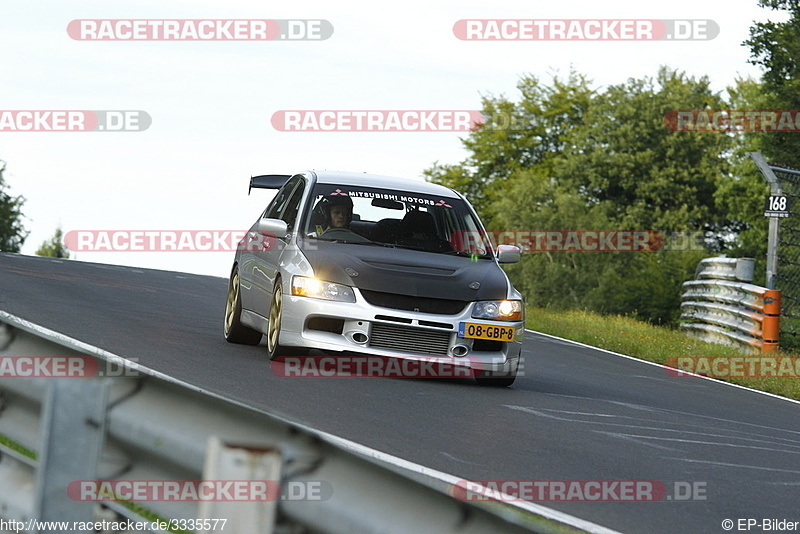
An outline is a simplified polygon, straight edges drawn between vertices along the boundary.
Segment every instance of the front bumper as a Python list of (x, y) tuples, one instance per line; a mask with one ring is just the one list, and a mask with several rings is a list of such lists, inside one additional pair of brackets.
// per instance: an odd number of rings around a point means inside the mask
[[(507, 373), (515, 370), (518, 364), (524, 332), (524, 321), (510, 322), (481, 320), (471, 318), (472, 305), (468, 305), (460, 314), (449, 315), (415, 312), (371, 305), (355, 287), (356, 303), (335, 302), (289, 295), (284, 295), (280, 344), (289, 347), (301, 347), (328, 351), (357, 353), (455, 365), (497, 373)], [(493, 326), (508, 326), (514, 328), (514, 341), (482, 341), (458, 336), (459, 322), (478, 323)]]

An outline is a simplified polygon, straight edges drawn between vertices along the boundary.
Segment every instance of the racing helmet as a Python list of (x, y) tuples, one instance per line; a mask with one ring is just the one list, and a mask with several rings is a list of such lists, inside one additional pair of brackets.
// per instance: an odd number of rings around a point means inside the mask
[(347, 226), (351, 223), (353, 216), (353, 203), (351, 198), (346, 194), (335, 192), (324, 197), (321, 202), (320, 206), (325, 218), (325, 224), (330, 227), (331, 221), (330, 210), (335, 206), (344, 206), (347, 210)]

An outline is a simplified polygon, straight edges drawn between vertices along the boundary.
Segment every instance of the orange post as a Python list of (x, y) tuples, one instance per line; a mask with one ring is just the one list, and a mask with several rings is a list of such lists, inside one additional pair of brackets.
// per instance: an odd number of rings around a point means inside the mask
[(764, 296), (764, 304), (763, 313), (766, 315), (780, 315), (780, 290), (766, 290)]
[(779, 316), (765, 316), (762, 322), (762, 339), (766, 342), (777, 342), (779, 338)]
[(773, 353), (778, 352), (779, 346), (780, 345), (776, 342), (764, 342), (762, 345), (762, 353)]
[(778, 351), (778, 346), (780, 330), (780, 302), (781, 298), (779, 290), (766, 290), (764, 296), (764, 305), (763, 312), (765, 317), (762, 322), (762, 338), (764, 342), (762, 346), (762, 352), (767, 353)]

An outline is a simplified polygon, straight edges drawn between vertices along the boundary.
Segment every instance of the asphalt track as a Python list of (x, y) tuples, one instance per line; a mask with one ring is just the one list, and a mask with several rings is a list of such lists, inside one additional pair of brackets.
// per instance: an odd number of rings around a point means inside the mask
[[(0, 310), (136, 361), (141, 364), (245, 404), (434, 469), (470, 480), (607, 481), (654, 481), (665, 486), (667, 495), (657, 502), (545, 502), (539, 503), (621, 532), (674, 533), (721, 533), (723, 519), (772, 519), (800, 521), (797, 499), (800, 486), (800, 420), (796, 403), (698, 378), (676, 378), (656, 366), (530, 332), (524, 344), (524, 373), (510, 389), (481, 388), (468, 379), (452, 380), (361, 378), (281, 378), (271, 371), (265, 348), (226, 344), (221, 332), (227, 279), (204, 276), (0, 253)], [(685, 500), (689, 486), (700, 492)]]

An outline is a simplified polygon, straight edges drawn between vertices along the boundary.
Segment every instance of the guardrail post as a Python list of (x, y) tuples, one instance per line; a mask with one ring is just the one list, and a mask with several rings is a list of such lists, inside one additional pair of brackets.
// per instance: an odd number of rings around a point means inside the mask
[[(777, 253), (779, 242), (780, 219), (775, 217), (770, 217), (768, 231), (768, 244), (766, 270), (766, 279), (765, 284), (767, 288), (775, 290), (777, 274)], [(767, 181), (770, 188), (770, 194), (775, 195), (782, 195), (783, 192), (778, 179), (760, 152), (748, 152), (748, 154), (754, 162), (759, 170)]]
[(105, 380), (86, 378), (48, 378), (49, 382), (42, 410), (42, 421), (41, 425), (42, 445), (37, 466), (37, 474), (34, 516), (42, 521), (92, 521), (95, 503), (72, 500), (67, 491), (69, 484), (75, 481), (94, 479), (104, 442), (105, 417), (109, 386)]
[[(265, 500), (255, 499), (251, 501), (201, 501), (199, 509), (199, 517), (204, 520), (225, 519), (224, 530), (226, 534), (272, 534), (275, 524), (278, 500), (280, 499), (280, 483), (282, 460), (280, 449), (274, 447), (270, 448), (225, 444), (216, 436), (210, 436), (203, 472), (203, 480), (208, 481), (224, 480), (229, 481), (252, 481), (264, 484)], [(210, 524), (208, 529), (199, 529), (198, 533), (217, 533), (222, 529)], [(249, 490), (255, 494), (246, 496), (250, 498), (256, 497), (255, 490), (261, 490), (252, 485)]]

